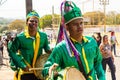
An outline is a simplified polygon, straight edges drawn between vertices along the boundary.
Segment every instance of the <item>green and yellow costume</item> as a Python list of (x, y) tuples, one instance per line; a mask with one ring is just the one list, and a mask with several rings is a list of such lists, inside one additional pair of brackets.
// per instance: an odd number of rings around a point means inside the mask
[[(57, 69), (58, 69), (58, 73), (61, 70), (66, 69), (68, 67), (73, 67), (73, 66), (77, 69), (81, 71), (81, 69), (73, 52), (71, 49), (72, 49), (68, 42), (70, 42), (67, 40), (71, 40), (71, 41), (73, 45), (79, 53), (77, 54), (81, 57), (79, 57), (82, 63), (86, 74), (89, 74), (87, 80), (97, 80), (98, 77), (98, 80), (105, 80), (105, 74), (101, 64), (102, 58), (102, 56), (96, 42), (92, 37), (86, 36), (82, 36), (82, 43), (80, 43), (74, 39), (70, 37), (69, 39), (66, 40), (66, 38), (68, 38), (68, 36), (64, 35), (65, 39), (57, 44), (54, 49), (44, 66), (44, 68), (42, 72), (43, 76), (47, 77), (49, 72), (49, 68), (55, 63), (57, 63), (59, 65)], [(76, 19), (81, 19), (82, 17), (81, 11), (73, 2), (65, 1), (64, 4), (65, 4), (64, 6), (64, 10), (60, 10), (65, 12), (62, 15), (62, 16), (64, 19), (64, 24), (62, 25), (67, 24), (72, 21)], [(70, 48), (70, 52), (69, 54), (68, 47), (70, 47), (69, 50)], [(72, 56), (68, 55), (71, 54), (72, 54)], [(70, 46), (65, 46), (68, 45)], [(62, 28), (64, 28), (63, 26)], [(89, 73), (90, 71), (90, 75)]]
[[(83, 39), (83, 42), (81, 44), (78, 42), (74, 40), (73, 39), (74, 43), (74, 44), (76, 48), (81, 54), (79, 54), (81, 59), (87, 75), (89, 70), (90, 72), (91, 70), (91, 72), (90, 76), (88, 80), (96, 80), (96, 75), (95, 75), (96, 73), (99, 79), (100, 80), (105, 80), (104, 72), (102, 68), (101, 62), (102, 60), (102, 56), (98, 47), (94, 39), (90, 37), (86, 37), (86, 35)], [(43, 75), (46, 76), (48, 75), (48, 71), (50, 66), (54, 63), (57, 63), (60, 67), (61, 69), (65, 69), (66, 67), (70, 67), (74, 66), (76, 68), (80, 70), (79, 67), (79, 66), (74, 55), (71, 58), (68, 54), (68, 51), (67, 50), (65, 41), (63, 41), (57, 45), (54, 49), (48, 60), (44, 66)], [(84, 47), (84, 51), (83, 53), (83, 49)]]
[[(43, 52), (43, 48), (44, 49), (46, 53), (49, 49), (50, 51), (49, 42), (48, 44), (47, 34), (43, 32), (42, 32), (38, 29), (35, 37), (32, 37), (30, 36), (28, 31), (26, 30), (17, 35), (15, 39), (12, 43), (12, 44), (9, 49), (8, 52), (9, 50), (9, 56), (11, 57), (12, 61), (13, 65), (12, 63), (13, 67), (15, 65), (17, 67), (18, 79), (19, 80), (20, 80), (20, 75), (25, 74), (34, 73), (36, 76), (36, 72), (35, 71), (25, 72), (23, 70), (27, 65), (30, 69), (31, 67), (33, 68), (35, 67), (35, 63), (38, 57), (39, 58)], [(30, 17), (34, 16), (39, 18), (38, 14), (37, 13), (33, 11), (34, 12), (30, 12), (27, 17), (27, 19)], [(28, 27), (27, 25), (26, 27)]]

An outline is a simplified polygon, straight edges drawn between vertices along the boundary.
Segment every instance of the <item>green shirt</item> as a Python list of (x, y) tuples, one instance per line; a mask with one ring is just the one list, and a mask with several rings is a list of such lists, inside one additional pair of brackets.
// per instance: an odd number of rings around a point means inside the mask
[[(9, 50), (9, 54), (12, 59), (14, 62), (14, 64), (20, 68), (25, 68), (27, 66), (25, 62), (26, 61), (31, 65), (32, 65), (34, 54), (34, 50), (33, 43), (35, 39), (36, 41), (36, 38), (35, 37), (31, 37), (29, 36), (28, 38), (26, 34), (25, 36), (25, 32), (21, 32), (23, 33), (18, 34), (12, 44)], [(40, 36), (40, 44), (39, 45), (41, 46), (39, 46), (37, 58), (42, 54), (44, 48), (45, 52), (46, 51), (50, 49), (49, 44), (48, 46), (48, 42), (47, 35), (43, 32), (38, 31), (38, 32)], [(20, 57), (17, 55), (18, 51), (19, 49), (20, 55), (23, 57)]]
[[(82, 52), (82, 47), (84, 47), (86, 58), (87, 61), (89, 66), (89, 69), (93, 71), (91, 72), (90, 76), (92, 76), (93, 80), (96, 80), (96, 73), (99, 80), (105, 80), (105, 75), (101, 64), (102, 58), (102, 56), (96, 42), (93, 38), (89, 37), (84, 37), (88, 40), (86, 41), (83, 40), (81, 45), (79, 42), (74, 42), (74, 44), (76, 48), (80, 54), (79, 54), (85, 70), (86, 72), (87, 70), (85, 66), (85, 63), (83, 58), (83, 54), (81, 54)], [(48, 61), (45, 63), (44, 68), (42, 72), (43, 76), (47, 76), (48, 75), (48, 71), (50, 67), (53, 63), (57, 63), (58, 64), (60, 69), (65, 69), (66, 67), (70, 67), (74, 66), (75, 68), (80, 69), (76, 60), (75, 56), (71, 56), (73, 57), (69, 56), (69, 55), (67, 50), (65, 41), (60, 42), (58, 45), (57, 44), (53, 51), (49, 58), (48, 57)], [(90, 80), (89, 78), (88, 80)]]

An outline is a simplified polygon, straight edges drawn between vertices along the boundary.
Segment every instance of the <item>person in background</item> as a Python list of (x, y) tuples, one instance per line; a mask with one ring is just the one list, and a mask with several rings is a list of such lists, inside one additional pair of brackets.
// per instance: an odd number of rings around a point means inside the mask
[(50, 54), (51, 52), (51, 50), (48, 44), (47, 34), (43, 32), (40, 32), (39, 27), (40, 27), (39, 24), (40, 26), (39, 18), (40, 18), (37, 12), (36, 11), (32, 11), (28, 13), (26, 21), (26, 30), (18, 34), (17, 35), (13, 41), (12, 40), (12, 44), (8, 50), (9, 54), (10, 57), (14, 64), (17, 68), (16, 72), (15, 70), (15, 75), (14, 79), (17, 80), (41, 80), (36, 77), (36, 72), (35, 70), (31, 71), (28, 69), (33, 68), (35, 68), (35, 64), (37, 59), (43, 54), (43, 49), (44, 49), (46, 53)]
[[(49, 77), (53, 74), (54, 75), (54, 79), (57, 80), (55, 77), (60, 75), (58, 75), (60, 70), (66, 69), (68, 67), (73, 67), (73, 66), (78, 70), (84, 74), (85, 80), (105, 80), (105, 74), (101, 62), (102, 64), (102, 56), (95, 40), (93, 37), (84, 36), (83, 34), (84, 28), (83, 22), (84, 23), (82, 15), (80, 8), (77, 7), (74, 2), (70, 1), (66, 1), (62, 3), (64, 7), (63, 9), (64, 13), (62, 17), (63, 17), (65, 22), (62, 24), (62, 22), (60, 27), (62, 27), (63, 26), (63, 30), (64, 36), (65, 38), (55, 46), (52, 52), (44, 66), (42, 73), (44, 77), (50, 76)], [(68, 34), (66, 34), (67, 32), (65, 31), (68, 31)], [(81, 64), (78, 63), (81, 61)], [(63, 25), (65, 25), (64, 27)], [(54, 70), (54, 74), (53, 72)], [(84, 67), (81, 67), (82, 66)]]
[(0, 50), (2, 54), (2, 58), (3, 57), (3, 53), (4, 43), (2, 39), (2, 36), (0, 34)]
[(96, 32), (96, 34), (95, 32), (93, 36), (96, 41), (98, 45), (98, 48), (101, 43), (102, 37), (100, 32)]
[(111, 35), (110, 40), (112, 46), (111, 47), (111, 51), (114, 51), (114, 55), (117, 56), (116, 51), (116, 42), (118, 45), (118, 42), (116, 38), (115, 33), (114, 31), (111, 31)]
[(115, 72), (114, 67), (114, 59), (113, 55), (111, 51), (111, 46), (109, 42), (108, 41), (108, 35), (104, 35), (103, 38), (103, 40), (101, 44), (100, 45), (100, 50), (102, 54), (103, 58), (102, 62), (103, 68), (106, 72), (106, 65), (108, 64), (109, 67), (111, 71), (112, 80), (116, 80)]
[(7, 37), (4, 41), (4, 43), (8, 51), (8, 45), (10, 42), (10, 45), (13, 40), (12, 35), (13, 34), (9, 32), (7, 33), (6, 34)]

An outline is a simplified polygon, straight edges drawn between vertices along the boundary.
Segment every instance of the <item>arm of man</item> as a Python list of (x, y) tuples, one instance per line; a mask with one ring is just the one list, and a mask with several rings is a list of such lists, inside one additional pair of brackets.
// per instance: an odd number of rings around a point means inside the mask
[(18, 52), (18, 50), (20, 45), (19, 38), (18, 40), (17, 36), (10, 47), (10, 49), (8, 49), (9, 55), (14, 61), (15, 65), (23, 69), (27, 67), (23, 59), (23, 57), (17, 54)]
[(95, 64), (95, 68), (98, 79), (99, 80), (106, 80), (105, 77), (105, 73), (102, 66), (102, 56), (100, 51), (98, 47), (97, 46), (96, 52), (97, 56), (96, 56), (94, 64)]
[[(58, 65), (60, 65), (59, 62), (60, 64), (60, 59), (61, 55), (60, 57), (59, 52), (58, 54), (56, 49), (54, 49), (52, 53), (50, 55), (47, 61), (44, 65), (44, 69), (43, 69), (42, 73), (44, 77), (51, 76), (53, 70), (56, 71), (56, 67), (57, 69)], [(54, 73), (56, 74), (57, 72)]]

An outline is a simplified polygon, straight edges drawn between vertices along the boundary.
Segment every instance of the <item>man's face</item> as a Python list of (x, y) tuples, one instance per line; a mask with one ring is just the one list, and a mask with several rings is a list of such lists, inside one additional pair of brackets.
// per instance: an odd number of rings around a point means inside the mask
[(69, 32), (71, 36), (81, 36), (83, 32), (83, 19), (76, 19), (74, 20), (69, 23), (68, 23), (66, 27)]
[(37, 18), (35, 17), (30, 17), (27, 22), (28, 29), (31, 31), (37, 31), (38, 24), (39, 22)]

